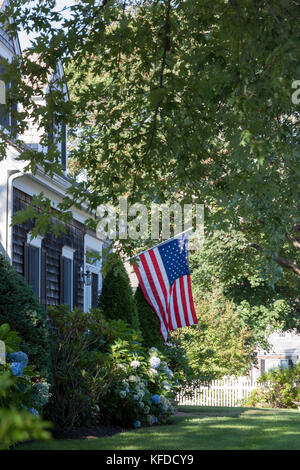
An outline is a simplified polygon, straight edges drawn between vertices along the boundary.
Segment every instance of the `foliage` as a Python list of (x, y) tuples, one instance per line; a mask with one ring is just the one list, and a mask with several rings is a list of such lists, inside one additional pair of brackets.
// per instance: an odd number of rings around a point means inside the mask
[(41, 380), (32, 367), (28, 366), (28, 356), (22, 351), (15, 351), (15, 348), (18, 344), (20, 340), (16, 332), (12, 331), (7, 323), (0, 326), (0, 339), (4, 342), (8, 361), (0, 362), (0, 449), (5, 449), (16, 443), (32, 439), (45, 439), (50, 437), (48, 432), (45, 431), (45, 426), (49, 427), (51, 423), (46, 423), (39, 418), (39, 415), (42, 411), (49, 398), (49, 389), (48, 384)]
[(278, 269), (278, 275), (274, 285), (270, 286), (272, 275), (265, 263), (248, 245), (243, 232), (231, 230), (231, 232), (217, 231), (212, 235), (206, 235), (203, 249), (190, 253), (190, 264), (193, 294), (197, 302), (203, 299), (208, 300), (217, 294), (224, 295), (226, 299), (233, 301), (234, 307), (239, 313), (239, 317), (244, 324), (253, 333), (253, 343), (268, 349), (267, 336), (274, 330), (299, 328), (299, 308), (298, 304), (299, 280), (286, 273), (285, 277)]
[[(174, 395), (161, 383), (165, 380), (172, 381), (167, 374), (172, 374), (166, 366), (162, 366), (157, 377), (148, 373), (150, 367), (142, 343), (142, 339), (139, 333), (134, 330), (122, 320), (106, 320), (100, 310), (91, 310), (88, 314), (76, 309), (70, 313), (65, 306), (54, 307), (49, 309), (49, 314), (51, 321), (52, 337), (53, 383), (51, 400), (47, 409), (47, 415), (54, 423), (57, 430), (65, 430), (77, 425), (90, 425), (102, 422), (120, 423), (132, 426), (135, 421), (145, 422), (147, 418), (145, 413), (141, 416), (137, 411), (141, 412), (143, 406), (135, 400), (134, 384), (126, 386), (124, 384), (134, 372), (134, 366), (130, 365), (133, 360), (139, 361), (141, 365), (136, 372), (140, 386), (145, 388), (146, 395), (144, 406), (151, 401), (151, 396), (157, 392), (166, 397), (161, 399), (167, 403), (167, 398)], [(159, 411), (162, 418), (170, 413), (165, 404), (164, 410), (149, 405), (149, 414), (151, 410)], [(129, 390), (125, 401), (119, 393), (124, 388)]]
[(0, 253), (0, 323), (8, 323), (13, 331), (19, 332), (20, 338), (20, 347), (29, 357), (30, 362), (34, 364), (41, 375), (47, 379), (51, 378), (50, 365), (50, 357), (48, 331), (46, 320), (46, 313), (35, 296), (31, 288), (25, 281), (23, 277), (19, 275), (3, 256)]
[(232, 302), (227, 301), (223, 296), (219, 296), (208, 301), (203, 301), (195, 304), (196, 311), (199, 324), (172, 331), (170, 341), (179, 344), (186, 352), (187, 359), (190, 366), (194, 373), (194, 380), (210, 380), (221, 377), (224, 375), (242, 375), (248, 371), (255, 357), (251, 331), (245, 326), (238, 313), (234, 308)]
[(138, 313), (139, 320), (139, 324), (143, 339), (143, 343), (144, 347), (149, 348), (154, 346), (158, 348), (163, 350), (165, 347), (163, 338), (160, 332), (160, 323), (158, 318), (152, 307), (147, 302), (139, 284), (136, 290), (134, 297), (136, 302)]
[[(51, 122), (69, 121), (75, 136), (71, 151), (74, 166), (85, 172), (86, 178), (78, 185), (73, 184), (60, 208), (66, 211), (77, 201), (88, 198), (90, 207), (95, 209), (101, 203), (116, 203), (119, 195), (129, 194), (132, 201), (145, 202), (150, 201), (161, 202), (179, 199), (204, 203), (207, 209), (206, 220), (210, 228), (244, 229), (247, 241), (264, 256), (273, 276), (277, 271), (275, 262), (299, 276), (298, 258), (299, 234), (299, 190), (298, 185), (299, 161), (298, 110), (292, 99), (294, 81), (299, 78), (299, 61), (298, 34), (295, 6), (293, 0), (278, 0), (275, 5), (267, 0), (260, 2), (245, 0), (238, 2), (219, 0), (189, 0), (182, 2), (168, 0), (150, 1), (105, 1), (100, 4), (82, 0), (69, 6), (70, 17), (54, 9), (53, 0), (32, 6), (24, 0), (12, 0), (0, 16), (9, 34), (16, 35), (16, 29), (34, 30), (39, 33), (27, 55), (8, 66), (7, 79), (12, 76), (16, 83), (12, 92), (23, 102), (24, 110), (18, 121), (18, 127), (27, 126), (25, 117), (29, 115), (48, 131)], [(51, 85), (48, 103), (40, 108), (30, 101), (33, 94), (42, 94), (49, 79), (48, 70), (53, 69), (60, 58), (66, 65), (72, 103), (65, 103), (60, 79)], [(38, 163), (43, 163), (47, 172), (61, 171), (55, 149), (51, 148), (46, 160), (41, 152), (24, 151), (23, 157), (34, 172)], [(21, 78), (20, 71), (35, 83), (35, 91)], [(39, 53), (39, 64), (32, 62), (33, 52)], [(43, 143), (46, 148), (47, 131)], [(8, 23), (9, 16), (15, 20)]]
[(105, 357), (101, 352), (109, 340), (111, 332), (109, 327), (98, 312), (87, 314), (77, 309), (71, 312), (64, 306), (49, 307), (48, 312), (50, 320), (53, 385), (51, 389), (52, 397), (46, 410), (46, 415), (54, 424), (56, 430), (66, 430), (78, 425), (91, 423), (97, 410), (95, 405), (105, 391), (105, 381), (109, 382), (111, 373)]
[(130, 351), (125, 342), (120, 343), (111, 346), (111, 358), (113, 366), (119, 369), (119, 373), (115, 380), (108, 391), (108, 395), (99, 403), (102, 419), (109, 422), (135, 427), (164, 423), (167, 419), (174, 411), (172, 403), (175, 397), (176, 385), (177, 381), (172, 370), (168, 366), (162, 354), (154, 347), (150, 348), (147, 353), (144, 351)]
[(34, 414), (39, 415), (42, 411), (49, 399), (49, 386), (39, 375), (32, 366), (28, 365), (29, 360), (27, 354), (20, 350), (12, 349), (12, 344), (16, 347), (20, 341), (19, 335), (15, 332), (11, 330), (8, 324), (2, 324), (0, 327), (0, 339), (5, 343), (6, 356), (6, 360), (0, 364), (0, 374), (3, 375), (9, 374), (10, 380), (10, 387), (6, 389), (5, 397), (0, 398), (0, 406), (7, 407), (13, 405), (18, 408), (26, 408)]
[(276, 368), (264, 373), (258, 380), (259, 385), (257, 389), (253, 391), (247, 403), (249, 406), (279, 408), (297, 408), (296, 402), (300, 402), (300, 366), (298, 363), (296, 366), (289, 368), (281, 368), (283, 367)]
[(114, 253), (110, 253), (105, 260), (104, 271), (104, 277), (102, 289), (99, 299), (99, 306), (107, 319), (122, 319), (136, 329), (139, 327), (139, 324), (137, 308), (128, 276), (122, 261), (120, 257)]
[[(5, 450), (17, 443), (34, 440), (42, 440), (50, 438), (50, 434), (46, 429), (50, 424), (33, 415), (33, 414), (25, 410), (21, 410), (13, 405), (6, 407), (2, 407), (0, 404), (0, 450)], [(8, 374), (0, 374), (0, 400), (6, 397), (7, 389), (12, 385)]]

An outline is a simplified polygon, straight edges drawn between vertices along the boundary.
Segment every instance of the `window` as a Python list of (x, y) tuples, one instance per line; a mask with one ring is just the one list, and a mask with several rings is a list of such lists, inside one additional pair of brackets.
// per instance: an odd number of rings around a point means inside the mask
[(97, 308), (98, 304), (98, 298), (100, 293), (102, 277), (101, 276), (101, 261), (99, 258), (101, 251), (101, 245), (90, 238), (86, 235), (86, 241), (89, 242), (85, 244), (86, 250), (86, 261), (84, 267), (82, 268), (85, 273), (89, 272), (91, 281), (84, 286), (84, 308), (86, 312), (91, 308)]
[(67, 247), (63, 247), (61, 261), (61, 269), (60, 273), (61, 281), (61, 295), (60, 302), (65, 305), (68, 305), (70, 310), (72, 310), (74, 305), (74, 249)]
[[(17, 122), (17, 113), (18, 107), (16, 102), (12, 102), (10, 105), (10, 109), (6, 109), (7, 101), (7, 91), (13, 88), (14, 85), (13, 82), (5, 82), (3, 77), (5, 70), (5, 64), (0, 64), (0, 120), (0, 124), (8, 129), (11, 126), (16, 126)], [(2, 58), (0, 55), (0, 63)]]
[(43, 237), (39, 236), (31, 240), (31, 234), (29, 233), (27, 237), (27, 243), (25, 243), (24, 252), (24, 276), (26, 281), (32, 288), (37, 297), (41, 299), (41, 288), (42, 284), (41, 280), (42, 270), (42, 251), (41, 246)]

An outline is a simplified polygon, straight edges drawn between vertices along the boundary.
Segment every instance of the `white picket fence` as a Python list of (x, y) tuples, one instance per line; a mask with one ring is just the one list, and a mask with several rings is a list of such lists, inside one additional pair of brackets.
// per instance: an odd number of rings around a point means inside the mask
[(227, 377), (222, 378), (224, 379), (212, 381), (207, 387), (203, 385), (194, 389), (188, 388), (185, 390), (192, 392), (188, 396), (183, 390), (178, 394), (176, 400), (179, 405), (186, 405), (232, 407), (244, 406), (243, 404), (257, 386), (256, 382), (244, 377), (235, 378)]

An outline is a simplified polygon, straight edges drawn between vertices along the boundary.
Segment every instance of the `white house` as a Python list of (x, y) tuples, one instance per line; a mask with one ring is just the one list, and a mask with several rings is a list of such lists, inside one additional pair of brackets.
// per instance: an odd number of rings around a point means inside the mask
[[(66, 138), (60, 143), (62, 174), (56, 174), (50, 178), (40, 165), (35, 175), (25, 171), (25, 162), (17, 159), (28, 145), (31, 149), (43, 150), (40, 144), (41, 136), (31, 122), (28, 131), (21, 137), (24, 143), (22, 147), (17, 146), (13, 141), (8, 141), (6, 159), (0, 161), (0, 252), (6, 256), (17, 272), (21, 274), (32, 287), (42, 304), (47, 305), (67, 304), (71, 308), (77, 307), (87, 311), (91, 306), (96, 306), (98, 294), (101, 289), (101, 262), (88, 264), (86, 258), (86, 251), (91, 251), (101, 255), (102, 251), (103, 241), (97, 238), (96, 233), (86, 229), (84, 223), (90, 216), (87, 207), (82, 209), (72, 208), (72, 219), (66, 225), (66, 233), (55, 238), (53, 233), (30, 240), (30, 234), (34, 223), (30, 221), (11, 227), (11, 217), (19, 210), (32, 204), (32, 197), (43, 192), (45, 196), (49, 198), (54, 209), (64, 196), (67, 189), (70, 185), (67, 168), (67, 161)], [(0, 57), (10, 60), (16, 55), (21, 55), (21, 48), (18, 40), (11, 41), (3, 28), (0, 27)], [(0, 125), (8, 128), (13, 125), (11, 113), (5, 114), (0, 108)], [(4, 83), (0, 75), (0, 105), (5, 102), (5, 90), (10, 84)], [(66, 129), (64, 125), (60, 129), (56, 129), (53, 135), (55, 140), (55, 132), (62, 132), (66, 137)], [(63, 77), (63, 69), (59, 63), (55, 72)], [(0, 8), (4, 7), (6, 1), (0, 0)], [(65, 96), (68, 100), (68, 90), (65, 86)], [(36, 97), (37, 102), (42, 98)]]
[(287, 368), (297, 364), (300, 360), (300, 335), (294, 330), (284, 332), (274, 332), (268, 336), (268, 340), (270, 347), (268, 351), (260, 349), (257, 352), (257, 366), (252, 368), (251, 376), (254, 380), (256, 379), (265, 372), (267, 372), (276, 367), (283, 367)]

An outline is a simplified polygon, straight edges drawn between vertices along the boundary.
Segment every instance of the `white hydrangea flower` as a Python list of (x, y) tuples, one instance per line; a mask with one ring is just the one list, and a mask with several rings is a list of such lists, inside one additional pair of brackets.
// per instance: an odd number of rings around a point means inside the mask
[(168, 377), (172, 378), (174, 375), (173, 371), (169, 368), (166, 369), (166, 375), (167, 373)]
[(150, 426), (153, 425), (154, 421), (154, 419), (152, 415), (148, 415), (147, 418), (147, 422)]
[(158, 372), (156, 369), (152, 368), (149, 369), (149, 374), (151, 375), (155, 375), (159, 373)]
[(158, 353), (159, 352), (157, 348), (156, 347), (152, 347), (147, 351), (151, 354), (152, 353)]
[(125, 371), (126, 371), (126, 365), (120, 363), (116, 365), (118, 366), (117, 367)]
[(137, 380), (136, 376), (132, 375), (130, 375), (128, 379), (130, 383), (131, 382), (137, 382)]
[(140, 401), (139, 404), (140, 408), (142, 408), (142, 410), (145, 406), (144, 402)]
[(134, 394), (133, 397), (134, 400), (138, 401), (139, 400), (139, 396), (136, 394)]
[(158, 357), (152, 356), (149, 361), (151, 368), (157, 369), (157, 367), (158, 369), (161, 363), (160, 359)]
[(148, 414), (150, 412), (150, 408), (147, 404), (144, 408), (144, 414)]
[(163, 411), (168, 411), (169, 406), (167, 402), (165, 402), (162, 407)]
[(138, 368), (140, 365), (140, 361), (136, 360), (134, 360), (130, 363), (131, 367), (136, 368)]
[(119, 395), (121, 398), (125, 398), (126, 395), (126, 391), (125, 390), (121, 390), (119, 393)]

